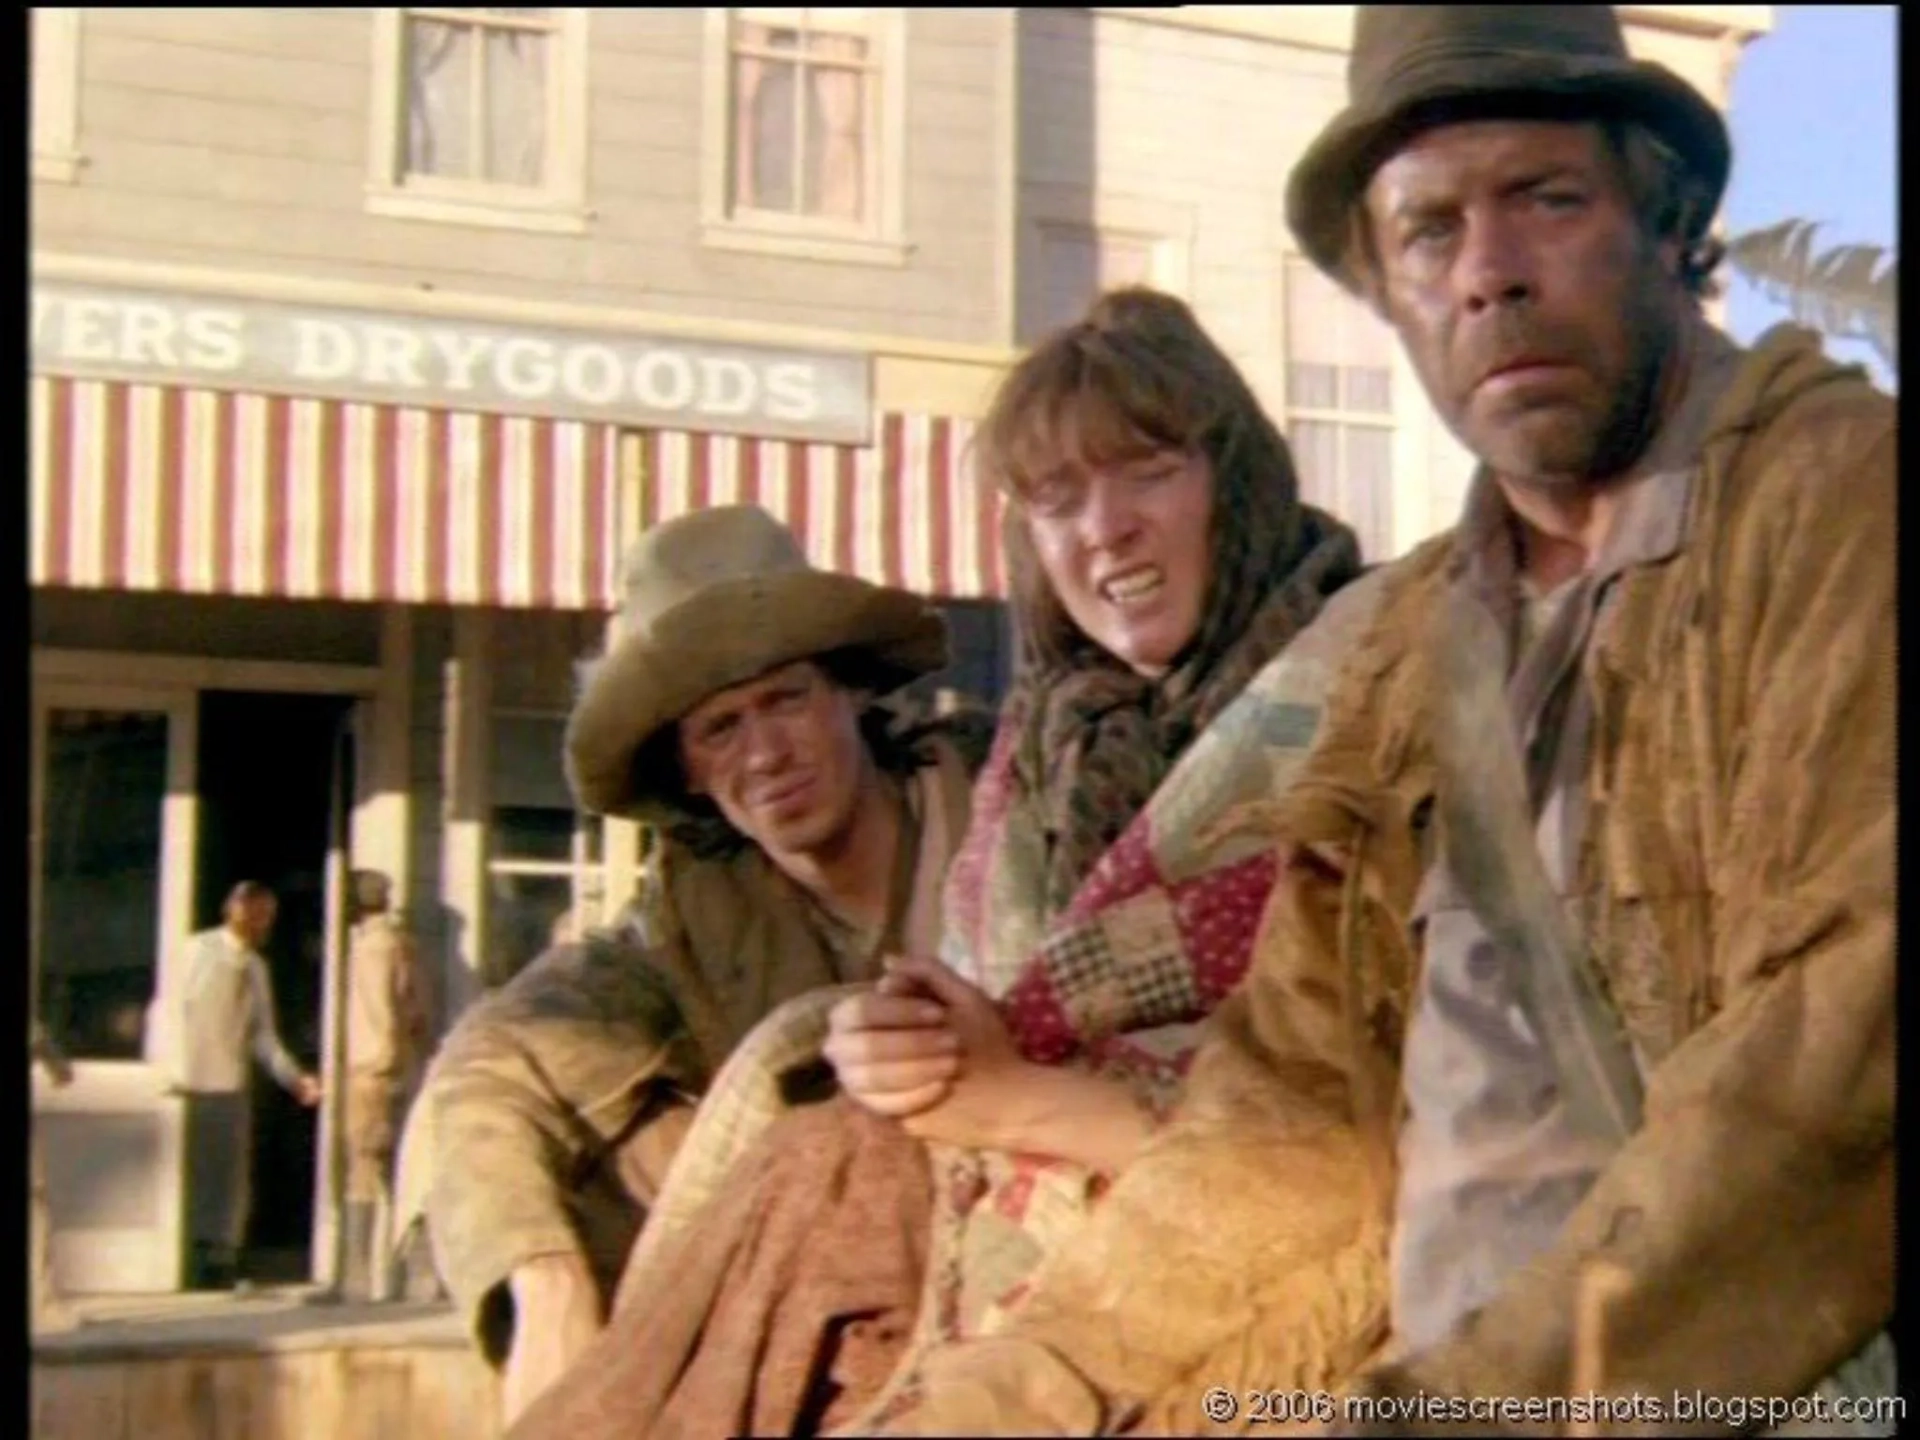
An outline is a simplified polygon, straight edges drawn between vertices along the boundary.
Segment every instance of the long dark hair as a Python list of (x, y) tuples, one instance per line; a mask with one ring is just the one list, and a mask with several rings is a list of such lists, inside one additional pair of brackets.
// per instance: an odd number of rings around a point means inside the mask
[[(1181, 300), (1143, 288), (1126, 288), (1101, 297), (1081, 320), (1050, 335), (1007, 376), (976, 436), (975, 467), (1008, 497), (1002, 520), (1022, 661), (1001, 720), (1017, 734), (1011, 769), (1016, 790), (1036, 807), (1045, 847), (1045, 907), (1056, 913), (1149, 798), (1193, 739), (1316, 612), (1323, 597), (1359, 568), (1358, 547), (1350, 531), (1302, 502), (1290, 450), (1242, 376)], [(1197, 633), (1160, 679), (1138, 674), (1076, 627), (1049, 586), (1031, 540), (1024, 499), (1049, 481), (1164, 450), (1205, 457), (1213, 475), (1207, 586)]]
[(1274, 561), (1297, 550), (1301, 522), (1296, 473), (1288, 446), (1235, 365), (1204, 330), (1188, 305), (1174, 296), (1142, 287), (1125, 287), (1100, 296), (1083, 318), (1052, 333), (1023, 359), (1004, 380), (973, 440), (976, 469), (1008, 498), (1002, 532), (1024, 661), (1050, 672), (1084, 665), (1094, 644), (1070, 619), (1041, 572), (1023, 511), (1024, 497), (1061, 470), (1118, 463), (1164, 448), (1205, 455), (1214, 476), (1210, 582), (1194, 652), (1209, 655), (1242, 634), (1266, 594)]

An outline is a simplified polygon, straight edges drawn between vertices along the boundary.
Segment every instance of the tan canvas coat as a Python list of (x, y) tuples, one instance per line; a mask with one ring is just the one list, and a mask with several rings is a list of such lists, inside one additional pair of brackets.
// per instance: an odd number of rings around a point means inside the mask
[(402, 1085), (423, 1056), (428, 1029), (428, 1004), (415, 944), (403, 924), (394, 915), (370, 915), (353, 926), (349, 949), (346, 1027), (346, 1067), (355, 1075)]
[[(754, 846), (706, 859), (671, 845), (630, 927), (550, 951), (463, 1016), (431, 1066), (405, 1140), (398, 1211), (402, 1227), (423, 1210), (440, 1275), (471, 1322), (489, 1360), (504, 1360), (512, 1326), (507, 1276), (525, 1260), (544, 1254), (583, 1254), (610, 1297), (635, 1235), (691, 1117), (690, 1107), (746, 1032), (779, 1004), (809, 991), (871, 976), (839, 973), (842, 962), (820, 932), (819, 910)], [(926, 741), (923, 783), (939, 788), (942, 835), (921, 840), (949, 855), (968, 819), (972, 777), (984, 757), (984, 727), (972, 725)]]
[(1893, 1307), (1895, 406), (1854, 371), (1826, 362), (1809, 333), (1782, 328), (1749, 353), (1707, 431), (1684, 548), (1671, 560), (1630, 571), (1584, 662), (1597, 709), (1586, 782), (1590, 810), (1577, 887), (1596, 964), (1650, 1070), (1644, 1125), (1604, 1171), (1551, 1248), (1438, 1347), (1367, 1371), (1389, 1327), (1387, 1275), (1400, 1052), (1417, 958), (1409, 918), (1432, 847), (1431, 663), (1420, 638), (1444, 583), (1449, 541), (1433, 541), (1394, 567), (1372, 629), (1332, 694), (1316, 750), (1271, 817), (1297, 847), (1271, 905), (1254, 970), (1197, 1060), (1182, 1113), (1117, 1185), (1081, 1243), (1056, 1257), (1009, 1333), (947, 1352), (913, 1433), (1201, 1432), (1207, 1386), (1240, 1394), (1238, 1429), (1260, 1428), (1245, 1393), (1353, 1383), (1468, 1397), (1569, 1394), (1578, 1277), (1602, 1257), (1626, 1271), (1602, 1363), (1609, 1389), (1785, 1397), (1803, 1394), (1884, 1325)]

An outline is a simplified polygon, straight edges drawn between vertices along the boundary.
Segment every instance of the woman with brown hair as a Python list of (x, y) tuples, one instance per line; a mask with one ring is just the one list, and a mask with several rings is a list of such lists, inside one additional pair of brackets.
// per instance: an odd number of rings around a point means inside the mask
[[(1301, 501), (1288, 449), (1239, 373), (1180, 300), (1135, 288), (1112, 293), (1036, 348), (1008, 375), (976, 439), (976, 465), (1002, 489), (1022, 663), (975, 797), (971, 829), (949, 873), (943, 957), (903, 957), (874, 988), (808, 997), (767, 1019), (714, 1085), (632, 1257), (609, 1330), (512, 1433), (575, 1440), (706, 1432), (794, 1434), (889, 1424), (915, 1402), (915, 1355), (929, 1342), (990, 1328), (1049, 1249), (1079, 1224), (1176, 1098), (1199, 1024), (1244, 973), (1275, 868), (1267, 838), (1228, 835), (1234, 811), (1263, 801), (1309, 743), (1329, 666), (1361, 615), (1349, 592), (1300, 638), (1361, 564), (1352, 532)], [(797, 1066), (825, 1054), (842, 1093), (824, 1103), (791, 1107)]]

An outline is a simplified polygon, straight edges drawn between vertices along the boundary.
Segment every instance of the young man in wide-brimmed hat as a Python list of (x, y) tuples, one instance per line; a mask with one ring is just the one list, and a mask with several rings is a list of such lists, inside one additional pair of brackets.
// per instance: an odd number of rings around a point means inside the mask
[(619, 635), (589, 677), (566, 736), (567, 772), (583, 810), (645, 821), (661, 839), (656, 878), (616, 928), (552, 950), (467, 1013), (444, 1044), (416, 1108), (403, 1169), (425, 1149), (424, 1213), (440, 1271), (491, 1361), (503, 1364), (508, 1418), (549, 1384), (599, 1327), (607, 1297), (699, 1095), (732, 1049), (776, 1006), (814, 990), (876, 978), (885, 955), (936, 948), (943, 872), (968, 820), (972, 777), (984, 757), (988, 724), (973, 713), (943, 717), (875, 701), (948, 663), (945, 623), (925, 598), (809, 567), (791, 533), (757, 507), (722, 507), (668, 522), (643, 535), (628, 558)]
[[(1008, 1331), (942, 1355), (923, 1373), (927, 1402), (900, 1433), (1193, 1433), (1211, 1422), (1325, 1419), (1334, 1433), (1523, 1425), (1537, 1432), (1779, 1424), (1795, 1434), (1889, 1429), (1893, 1290), (1895, 405), (1788, 326), (1744, 350), (1708, 323), (1699, 303), (1718, 252), (1708, 230), (1731, 167), (1726, 126), (1707, 101), (1664, 68), (1629, 58), (1610, 6), (1358, 6), (1349, 99), (1291, 174), (1288, 219), (1305, 253), (1394, 327), (1435, 407), (1481, 464), (1458, 526), (1388, 569), (1368, 632), (1330, 695), (1313, 755), (1271, 813), (1287, 857), (1252, 973), (1195, 1062), (1183, 1113), (1117, 1184), (1073, 1250), (1056, 1254)], [(1368, 1404), (1315, 1401), (1331, 1385)]]

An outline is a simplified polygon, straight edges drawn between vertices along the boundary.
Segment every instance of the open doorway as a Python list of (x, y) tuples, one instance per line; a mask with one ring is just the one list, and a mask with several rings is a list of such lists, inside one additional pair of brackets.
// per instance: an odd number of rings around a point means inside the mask
[[(327, 958), (325, 881), (332, 828), (339, 820), (334, 797), (351, 794), (352, 776), (335, 774), (340, 762), (351, 765), (351, 749), (339, 741), (354, 701), (345, 696), (209, 691), (200, 696), (198, 776), (200, 826), (194, 920), (201, 928), (219, 923), (221, 900), (236, 882), (250, 878), (269, 886), (280, 899), (276, 925), (265, 950), (282, 1038), (301, 1065), (319, 1074)], [(255, 1066), (253, 1076), (255, 1137), (251, 1215), (246, 1242), (246, 1275), (262, 1282), (299, 1282), (309, 1277), (316, 1185), (317, 1119)]]

